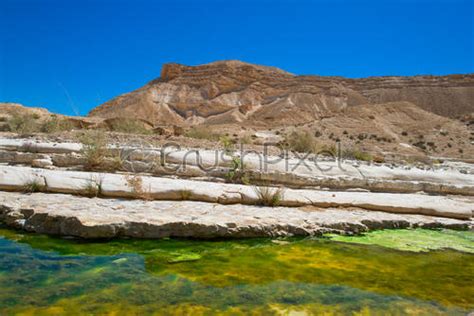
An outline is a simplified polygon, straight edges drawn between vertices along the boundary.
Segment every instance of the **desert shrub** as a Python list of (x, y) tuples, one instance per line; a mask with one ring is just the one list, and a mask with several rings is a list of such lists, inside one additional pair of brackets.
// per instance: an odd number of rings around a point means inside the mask
[(403, 136), (407, 136), (409, 134), (405, 131), (404, 131), (400, 134)]
[(255, 204), (262, 206), (269, 206), (273, 207), (278, 206), (281, 202), (283, 198), (283, 193), (284, 193), (282, 188), (273, 188), (265, 186), (266, 187), (255, 187), (255, 191), (257, 195), (257, 203)]
[(317, 144), (315, 137), (310, 133), (306, 131), (294, 131), (285, 136), (285, 141), (288, 146), (288, 149), (293, 151), (300, 152), (315, 152)]
[(351, 148), (350, 148), (342, 151), (342, 157), (348, 159), (352, 159), (364, 161), (371, 161), (373, 158), (369, 153), (361, 151), (362, 150)]
[(383, 163), (385, 162), (385, 158), (382, 156), (376, 155), (378, 156), (374, 156), (373, 158), (373, 162), (378, 163)]
[(319, 155), (323, 156), (336, 157), (337, 155), (337, 149), (335, 145), (334, 144), (330, 145), (329, 145), (323, 144), (325, 145), (317, 146), (315, 152)]
[(185, 136), (192, 138), (201, 139), (205, 139), (215, 141), (219, 140), (219, 135), (215, 133), (209, 128), (205, 126), (195, 126), (188, 130), (185, 134)]
[(28, 181), (23, 187), (23, 192), (27, 193), (31, 193), (44, 191), (45, 187), (41, 182), (36, 179), (35, 179)]
[(59, 118), (57, 116), (53, 115), (45, 122), (41, 125), (41, 131), (47, 133), (52, 133), (56, 132), (72, 130), (74, 126), (71, 122), (65, 119)]
[(98, 168), (103, 165), (108, 152), (108, 142), (106, 137), (103, 131), (99, 130), (94, 130), (86, 132), (80, 139), (81, 144), (82, 143), (81, 155), (82, 154), (86, 160), (85, 169), (89, 170), (93, 170)]
[(415, 146), (423, 150), (426, 150), (427, 149), (424, 141), (419, 141), (415, 143), (413, 143), (413, 146)]
[(225, 153), (227, 154), (231, 154), (234, 150), (233, 143), (229, 136), (223, 135), (225, 136), (221, 136), (219, 139), (220, 142), (223, 147)]
[(144, 124), (144, 123), (139, 120), (131, 118), (117, 118), (113, 120), (112, 120), (109, 125), (109, 129), (112, 131), (124, 133), (137, 134), (151, 134), (152, 132), (153, 131), (147, 129)]
[[(252, 139), (251, 139), (250, 135), (247, 134), (243, 136), (239, 139), (239, 142), (242, 144), (250, 144), (252, 143)], [(280, 132), (276, 132), (277, 136), (279, 133)]]
[(21, 114), (15, 111), (10, 117), (7, 121), (7, 124), (9, 131), (21, 134), (24, 134), (36, 132), (40, 129), (37, 120), (40, 117), (36, 114)]
[(357, 135), (358, 140), (362, 141), (363, 140), (367, 138), (367, 134), (364, 134), (362, 133)]
[(230, 170), (225, 174), (225, 178), (227, 182), (249, 184), (250, 182), (248, 175), (243, 171), (244, 167), (243, 163), (240, 157), (236, 156), (233, 156), (232, 158)]

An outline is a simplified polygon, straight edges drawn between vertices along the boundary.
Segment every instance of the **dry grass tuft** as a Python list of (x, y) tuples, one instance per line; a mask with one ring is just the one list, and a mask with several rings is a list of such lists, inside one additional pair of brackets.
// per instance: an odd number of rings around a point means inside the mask
[(141, 176), (137, 175), (126, 175), (125, 178), (129, 187), (131, 187), (134, 198), (146, 200), (152, 200), (151, 188), (145, 189), (143, 186), (143, 180)]
[(264, 206), (268, 206), (273, 207), (278, 206), (281, 202), (283, 198), (284, 190), (281, 188), (273, 188), (265, 186), (266, 187), (255, 187), (255, 191), (257, 195), (258, 198), (257, 205)]

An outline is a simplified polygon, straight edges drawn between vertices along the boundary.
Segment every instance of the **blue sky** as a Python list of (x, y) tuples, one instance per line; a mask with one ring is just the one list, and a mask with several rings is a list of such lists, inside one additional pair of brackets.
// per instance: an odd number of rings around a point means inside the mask
[(296, 74), (310, 74), (361, 77), (381, 75), (402, 75), (468, 73), (474, 72), (474, 1), (430, 1), (426, 0), (374, 1), (257, 1), (132, 1), (0, 0), (0, 101), (18, 102), (31, 106), (40, 106), (59, 113), (84, 115), (92, 108), (120, 94), (133, 90), (158, 77), (163, 63), (172, 62), (194, 65), (225, 59), (237, 59), (253, 63), (276, 66)]

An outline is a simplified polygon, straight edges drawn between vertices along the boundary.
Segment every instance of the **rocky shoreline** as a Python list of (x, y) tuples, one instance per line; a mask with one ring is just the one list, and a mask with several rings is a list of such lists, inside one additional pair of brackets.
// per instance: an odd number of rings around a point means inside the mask
[(186, 201), (152, 201), (92, 198), (80, 197), (63, 194), (0, 192), (0, 222), (10, 227), (32, 232), (63, 236), (71, 236), (89, 239), (126, 237), (141, 238), (185, 237), (194, 238), (240, 238), (263, 237), (304, 236), (320, 235), (324, 233), (357, 234), (372, 230), (398, 228), (446, 228), (462, 230), (472, 230), (474, 226), (472, 219), (464, 220), (430, 216), (369, 211), (358, 208), (319, 208), (311, 206), (297, 208), (283, 207), (263, 207), (238, 204), (226, 205), (202, 202)]
[[(104, 164), (92, 172), (86, 170), (80, 143), (35, 142), (30, 140), (0, 138), (0, 224), (27, 231), (56, 235), (86, 238), (117, 238), (121, 237), (146, 238), (181, 237), (204, 238), (237, 238), (321, 235), (325, 233), (358, 234), (371, 230), (397, 228), (447, 228), (465, 230), (473, 230), (474, 199), (473, 168), (470, 164), (449, 163), (440, 167), (423, 169), (413, 167), (346, 161), (341, 162), (326, 160), (321, 162), (324, 168), (309, 170), (298, 166), (302, 161), (289, 160), (270, 165), (266, 171), (259, 168), (257, 157), (249, 156), (245, 162), (247, 175), (252, 184), (226, 183), (225, 175), (233, 171), (230, 165), (230, 157), (218, 161), (214, 169), (199, 168), (196, 158), (191, 155), (194, 151), (181, 150), (167, 153), (167, 158), (173, 167), (186, 166), (170, 175), (162, 174), (151, 168), (155, 158), (160, 155), (160, 148), (108, 147), (108, 154), (129, 153), (121, 162), (121, 168), (112, 170), (105, 168), (111, 157), (104, 157)], [(200, 163), (206, 167), (214, 163), (212, 151), (200, 150)], [(273, 186), (260, 186), (258, 179)], [(284, 168), (286, 163), (295, 168), (290, 171)]]

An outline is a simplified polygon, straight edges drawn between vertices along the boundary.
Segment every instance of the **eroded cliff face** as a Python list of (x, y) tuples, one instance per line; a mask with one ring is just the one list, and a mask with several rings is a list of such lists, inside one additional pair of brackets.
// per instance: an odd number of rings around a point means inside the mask
[(192, 125), (202, 123), (214, 124), (237, 123), (241, 122), (271, 125), (296, 124), (306, 123), (332, 116), (348, 107), (369, 103), (381, 103), (397, 101), (409, 101), (428, 111), (444, 116), (453, 117), (474, 111), (474, 75), (428, 76), (404, 77), (377, 77), (362, 79), (349, 79), (337, 77), (297, 76), (273, 67), (261, 66), (235, 61), (222, 61), (198, 66), (187, 66), (176, 64), (164, 64), (160, 77), (141, 88), (113, 99), (92, 110), (89, 116), (112, 117), (120, 116), (140, 118), (156, 124)]
[(465, 114), (474, 112), (474, 75), (470, 74), (466, 75), (432, 76), (398, 77), (375, 77), (360, 79), (347, 79), (343, 81), (346, 85), (362, 94), (371, 103), (381, 103), (399, 101), (408, 101), (415, 104), (425, 110), (442, 116), (454, 118)]

